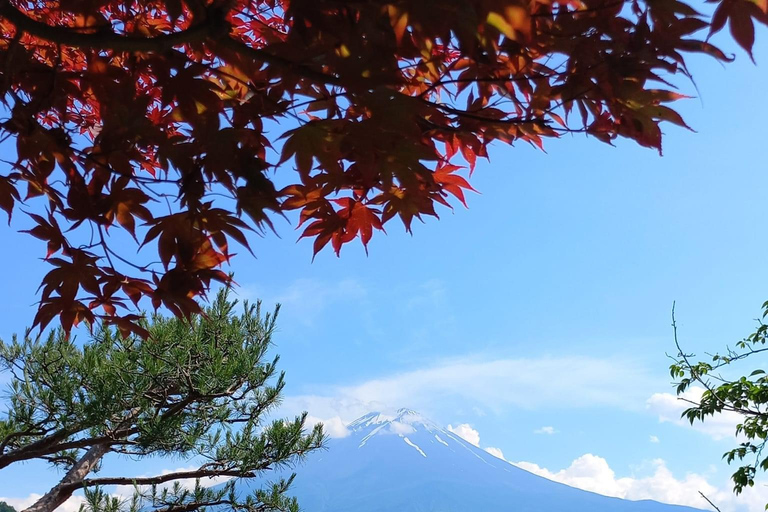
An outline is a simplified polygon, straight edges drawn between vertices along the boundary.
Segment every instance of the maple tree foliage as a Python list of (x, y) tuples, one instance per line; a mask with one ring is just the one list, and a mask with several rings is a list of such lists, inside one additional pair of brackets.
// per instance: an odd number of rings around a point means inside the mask
[[(413, 219), (437, 215), (436, 205), (451, 206), (471, 188), (466, 178), (492, 142), (543, 144), (544, 140), (577, 131), (609, 143), (620, 136), (661, 151), (661, 123), (686, 124), (668, 104), (682, 98), (671, 81), (676, 76), (689, 76), (684, 58), (695, 51), (725, 62), (731, 59), (708, 40), (727, 25), (735, 41), (751, 55), (756, 24), (768, 24), (768, 0), (331, 0), (0, 0), (0, 84), (4, 106), (0, 132), (13, 148), (0, 171), (0, 207), (9, 217), (23, 211), (34, 225), (25, 232), (45, 242), (51, 270), (43, 279), (35, 324), (43, 329), (56, 316), (67, 331), (79, 322), (106, 321), (126, 333), (143, 334), (135, 313), (142, 299), (184, 317), (201, 311), (196, 300), (215, 281), (230, 281), (221, 268), (238, 244), (250, 251), (248, 231), (272, 231), (275, 218), (297, 210), (302, 237), (313, 238), (315, 254), (329, 244), (335, 252), (357, 237), (365, 244), (394, 217), (410, 231)], [(114, 242), (121, 231), (134, 239), (140, 252)]]

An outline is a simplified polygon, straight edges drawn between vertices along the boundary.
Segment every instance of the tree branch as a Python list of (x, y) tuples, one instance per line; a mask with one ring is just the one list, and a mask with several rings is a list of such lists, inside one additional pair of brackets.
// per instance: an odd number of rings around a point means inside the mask
[[(245, 472), (230, 470), (211, 470), (199, 469), (197, 470), (171, 473), (149, 477), (107, 477), (88, 479), (83, 480), (79, 482), (74, 482), (70, 484), (72, 491), (86, 487), (112, 485), (127, 485), (131, 486), (158, 485), (171, 481), (187, 479), (197, 479), (209, 477), (226, 476), (240, 478), (252, 478), (256, 476), (254, 471)], [(259, 471), (271, 469), (268, 466), (258, 468)]]
[(32, 19), (12, 5), (11, 0), (0, 0), (0, 15), (10, 21), (21, 31), (47, 41), (78, 48), (103, 49), (132, 52), (160, 52), (182, 44), (201, 41), (211, 34), (211, 25), (207, 19), (205, 23), (194, 24), (189, 28), (179, 32), (148, 38), (128, 35), (123, 36), (110, 31), (102, 31), (89, 33), (79, 32), (72, 28), (60, 26), (54, 26)]
[(149, 52), (156, 53), (166, 51), (180, 45), (204, 41), (209, 39), (223, 47), (259, 61), (293, 71), (304, 77), (332, 85), (339, 82), (338, 77), (310, 69), (303, 65), (272, 54), (262, 49), (252, 47), (228, 36), (230, 27), (221, 14), (214, 16), (211, 10), (206, 11), (206, 19), (200, 23), (194, 23), (188, 30), (151, 37), (145, 37), (117, 34), (109, 30), (87, 33), (78, 31), (71, 27), (54, 26), (32, 19), (12, 5), (10, 0), (0, 0), (0, 16), (9, 20), (21, 31), (47, 41), (77, 48), (134, 52)]
[(204, 507), (210, 507), (222, 505), (228, 505), (233, 506), (237, 504), (229, 500), (221, 500), (206, 502), (199, 502), (195, 501), (180, 505), (173, 505), (160, 509), (156, 509), (155, 512), (191, 512)]
[(41, 455), (46, 455), (58, 452), (61, 441), (80, 431), (76, 429), (61, 429), (53, 434), (44, 438), (17, 449), (0, 455), (0, 470), (17, 461), (26, 460)]
[(105, 444), (111, 446), (133, 444), (129, 441), (124, 438), (138, 433), (139, 429), (135, 427), (117, 430), (108, 435), (96, 437), (89, 437), (67, 442), (63, 442), (66, 438), (84, 430), (86, 426), (80, 426), (76, 429), (62, 429), (51, 435), (25, 446), (0, 455), (0, 469), (13, 463), (36, 458), (43, 458), (64, 451), (75, 449), (89, 449), (95, 446)]
[(721, 512), (720, 508), (715, 505), (709, 498), (700, 491), (699, 492), (699, 493), (703, 499), (704, 498), (717, 512)]
[(228, 49), (240, 54), (244, 54), (252, 59), (277, 66), (294, 72), (300, 76), (330, 85), (339, 84), (341, 80), (336, 76), (323, 73), (309, 68), (304, 65), (267, 52), (263, 49), (255, 48), (229, 37), (225, 37), (214, 40), (215, 42)]

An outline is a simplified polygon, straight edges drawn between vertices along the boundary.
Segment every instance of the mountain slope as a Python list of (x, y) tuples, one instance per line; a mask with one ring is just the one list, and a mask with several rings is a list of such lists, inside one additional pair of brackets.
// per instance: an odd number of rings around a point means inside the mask
[(434, 424), (414, 411), (401, 409), (394, 417), (372, 412), (347, 426), (352, 433), (346, 438), (330, 440), (327, 450), (314, 455), (299, 469), (293, 490), (305, 512), (464, 512), (485, 510), (519, 512), (694, 512), (692, 508), (668, 505), (652, 501), (631, 501), (608, 497), (566, 486), (529, 473), (493, 456)]

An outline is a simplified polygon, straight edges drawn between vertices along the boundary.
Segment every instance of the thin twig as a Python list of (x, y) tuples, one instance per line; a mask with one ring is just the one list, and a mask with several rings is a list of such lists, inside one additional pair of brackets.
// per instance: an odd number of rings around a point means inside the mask
[(700, 491), (698, 491), (702, 498), (703, 498), (718, 512), (722, 512), (720, 508), (715, 505), (709, 498)]

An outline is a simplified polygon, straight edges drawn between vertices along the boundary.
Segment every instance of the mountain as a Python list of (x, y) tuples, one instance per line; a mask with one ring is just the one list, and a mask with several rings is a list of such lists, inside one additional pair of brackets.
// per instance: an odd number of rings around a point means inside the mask
[(512, 512), (696, 512), (691, 508), (664, 504), (650, 500), (632, 501), (604, 496), (570, 487), (532, 474), (493, 456), (434, 424), (415, 411), (402, 409), (392, 416), (372, 412), (349, 424), (350, 435), (344, 438), (330, 440), (327, 450), (314, 454), (298, 469), (293, 491), (305, 512), (471, 512), (477, 511)]

